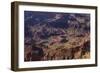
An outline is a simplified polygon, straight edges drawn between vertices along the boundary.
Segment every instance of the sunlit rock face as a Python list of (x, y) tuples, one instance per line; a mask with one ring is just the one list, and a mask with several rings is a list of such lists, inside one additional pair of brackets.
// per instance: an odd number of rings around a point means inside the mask
[(25, 49), (24, 54), (25, 61), (38, 61), (55, 60), (65, 60), (81, 59), (85, 59), (90, 58), (90, 14), (78, 13), (66, 13), (48, 12), (44, 12), (28, 11), (24, 11), (24, 44)]

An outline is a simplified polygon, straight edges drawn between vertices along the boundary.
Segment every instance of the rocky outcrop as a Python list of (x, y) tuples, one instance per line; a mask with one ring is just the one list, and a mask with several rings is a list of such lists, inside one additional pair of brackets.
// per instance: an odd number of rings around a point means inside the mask
[[(90, 58), (90, 41), (88, 40), (84, 42), (82, 43), (83, 42), (79, 42), (82, 44), (73, 46), (70, 45), (69, 47), (60, 46), (57, 48), (56, 49), (54, 48), (50, 49), (52, 48), (41, 48), (41, 51), (39, 48), (35, 47), (36, 50), (32, 49), (27, 55), (31, 54), (30, 57), (31, 57), (30, 61), (46, 60), (60, 60), (69, 59), (67, 60), (72, 59), (79, 59)], [(37, 54), (34, 54), (35, 53)]]

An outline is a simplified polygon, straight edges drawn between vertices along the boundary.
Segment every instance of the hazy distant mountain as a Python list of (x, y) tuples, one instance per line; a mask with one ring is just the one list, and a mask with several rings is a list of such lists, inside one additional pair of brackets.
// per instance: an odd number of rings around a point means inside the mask
[[(33, 39), (34, 40), (38, 41), (37, 42), (41, 40), (42, 39), (47, 39), (51, 36), (56, 35), (65, 35), (65, 34), (69, 35), (71, 33), (76, 34), (74, 35), (79, 34), (84, 34), (85, 32), (89, 32), (90, 30), (90, 16), (89, 14), (85, 14), (71, 13), (62, 13), (46, 12), (39, 12), (25, 11), (25, 19), (24, 17), (25, 21), (25, 37), (29, 37)], [(70, 32), (73, 30), (75, 32)]]

